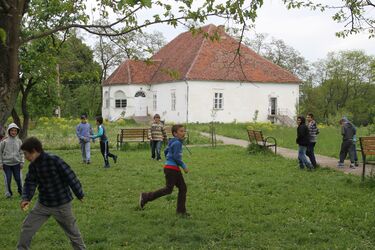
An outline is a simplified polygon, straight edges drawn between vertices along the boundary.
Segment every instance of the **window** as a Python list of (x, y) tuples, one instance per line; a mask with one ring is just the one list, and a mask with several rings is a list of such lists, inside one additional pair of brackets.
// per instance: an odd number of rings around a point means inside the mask
[(176, 109), (176, 95), (175, 91), (172, 91), (171, 94), (171, 111), (175, 111)]
[(216, 109), (223, 109), (223, 93), (217, 92), (218, 93), (214, 93), (214, 103), (213, 108)]
[(115, 107), (118, 108), (123, 108), (127, 107), (127, 100), (124, 92), (122, 91), (118, 91), (116, 92), (115, 93)]
[(127, 100), (125, 99), (116, 99), (115, 102), (115, 107), (118, 108), (122, 108), (127, 107)]
[(137, 91), (135, 95), (135, 97), (146, 97), (145, 93), (142, 91)]
[(110, 107), (110, 103), (109, 94), (107, 90), (104, 94), (105, 106), (105, 108), (109, 109), (108, 108)]
[(156, 111), (157, 109), (157, 95), (155, 92), (153, 95), (153, 111)]

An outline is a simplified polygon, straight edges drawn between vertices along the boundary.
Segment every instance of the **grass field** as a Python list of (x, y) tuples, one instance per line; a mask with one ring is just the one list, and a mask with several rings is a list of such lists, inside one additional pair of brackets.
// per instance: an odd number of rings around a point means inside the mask
[[(229, 124), (217, 123), (215, 126), (216, 134), (230, 137), (240, 139), (248, 140), (246, 128), (250, 127), (257, 130), (262, 130), (264, 135), (275, 137), (279, 146), (292, 149), (297, 149), (296, 138), (296, 128), (284, 127), (266, 123), (241, 123), (235, 124), (233, 123)], [(338, 158), (342, 139), (340, 129), (339, 127), (325, 126), (319, 126), (320, 133), (318, 136), (318, 141), (315, 148), (315, 153), (337, 158)], [(190, 129), (193, 129), (199, 131), (210, 132), (210, 124), (189, 124)], [(362, 127), (357, 129), (357, 137), (370, 135), (374, 133), (366, 128)]]
[[(268, 154), (249, 155), (242, 147), (221, 146), (216, 148), (191, 148), (193, 155), (184, 154), (185, 161), (191, 170), (185, 177), (188, 188), (187, 207), (192, 216), (188, 219), (175, 216), (177, 190), (171, 195), (147, 204), (144, 212), (137, 209), (138, 196), (141, 191), (151, 191), (163, 186), (164, 182), (162, 163), (150, 160), (149, 152), (144, 150), (125, 152), (115, 152), (119, 154), (119, 163), (108, 169), (102, 169), (102, 160), (97, 150), (93, 151), (92, 165), (82, 165), (78, 150), (53, 151), (68, 162), (76, 172), (82, 183), (86, 196), (83, 204), (74, 199), (73, 207), (81, 231), (88, 249), (281, 249), (375, 249), (375, 206), (373, 181), (361, 186), (359, 177), (344, 174), (327, 169), (320, 169), (315, 172), (297, 170), (297, 162)], [(26, 214), (18, 208), (19, 198), (6, 199), (0, 196), (0, 250), (15, 249), (21, 224)], [(50, 219), (41, 229), (33, 240), (32, 249), (70, 249), (67, 239), (54, 220)], [(5, 190), (1, 184), (0, 193)]]

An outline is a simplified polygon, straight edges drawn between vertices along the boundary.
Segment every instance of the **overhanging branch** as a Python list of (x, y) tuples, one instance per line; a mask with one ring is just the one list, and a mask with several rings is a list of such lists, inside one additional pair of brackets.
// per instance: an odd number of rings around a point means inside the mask
[[(75, 24), (71, 24), (55, 28), (26, 38), (21, 41), (21, 44), (26, 43), (32, 40), (38, 39), (55, 33), (61, 31), (73, 28), (79, 28), (84, 30), (92, 34), (100, 36), (112, 37), (119, 36), (144, 28), (144, 27), (160, 23), (164, 23), (186, 19), (183, 15), (182, 17), (172, 18), (171, 19), (159, 20), (154, 21), (145, 23), (128, 29), (126, 29), (120, 32), (116, 32), (112, 27), (113, 27), (115, 23), (118, 25), (119, 21), (108, 25), (91, 25)], [(213, 13), (205, 15), (205, 17), (218, 16), (218, 15)], [(115, 31), (111, 33), (106, 31), (108, 29)], [(102, 30), (104, 31), (96, 31), (98, 30)], [(92, 30), (96, 28), (97, 30)]]
[(10, 10), (10, 6), (7, 2), (6, 0), (0, 0), (0, 6), (6, 11), (4, 12), (8, 12)]

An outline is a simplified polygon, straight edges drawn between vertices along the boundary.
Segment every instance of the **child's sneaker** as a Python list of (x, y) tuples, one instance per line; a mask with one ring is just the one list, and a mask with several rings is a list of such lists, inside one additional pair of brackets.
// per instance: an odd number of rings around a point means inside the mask
[(104, 167), (105, 168), (110, 168), (110, 165), (109, 164), (105, 164)]
[(357, 161), (354, 163), (356, 168), (357, 167), (359, 166), (359, 163)]
[(87, 161), (86, 164), (91, 164), (90, 161)]
[(351, 162), (350, 167), (351, 169), (355, 169), (357, 167), (352, 163)]
[(146, 203), (144, 195), (144, 193), (141, 193), (139, 197), (139, 208), (143, 210)]
[(338, 162), (337, 167), (340, 168), (344, 168), (344, 163)]
[(116, 165), (117, 161), (118, 156), (116, 155), (114, 155), (113, 160)]

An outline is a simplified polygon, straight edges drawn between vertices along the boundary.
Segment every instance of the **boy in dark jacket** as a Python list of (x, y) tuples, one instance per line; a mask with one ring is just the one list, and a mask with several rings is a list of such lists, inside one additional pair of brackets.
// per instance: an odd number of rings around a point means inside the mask
[(355, 156), (353, 150), (353, 138), (354, 138), (356, 134), (356, 130), (352, 123), (350, 123), (348, 119), (344, 116), (340, 121), (341, 129), (341, 133), (343, 138), (342, 141), (339, 158), (340, 158), (337, 167), (342, 168), (344, 167), (344, 161), (348, 153), (350, 159), (351, 165), (350, 163), (350, 168), (355, 168)]
[(24, 141), (21, 147), (25, 154), (25, 158), (30, 161), (29, 170), (26, 177), (23, 189), (22, 200), (20, 206), (22, 210), (26, 211), (34, 195), (36, 188), (38, 188), (39, 194), (38, 201), (26, 218), (23, 223), (17, 249), (29, 249), (32, 238), (41, 226), (48, 220), (50, 216), (53, 216), (69, 238), (74, 249), (85, 249), (85, 245), (83, 241), (71, 208), (71, 201), (73, 198), (71, 191), (72, 190), (77, 198), (82, 202), (84, 195), (80, 182), (71, 168), (60, 158), (54, 155), (44, 152), (40, 141), (34, 137), (30, 137)]
[(174, 186), (175, 186), (179, 189), (178, 196), (177, 204), (177, 208), (176, 213), (182, 215), (186, 216), (190, 215), (186, 211), (185, 202), (186, 204), (186, 198), (187, 188), (182, 174), (180, 168), (181, 167), (185, 173), (189, 172), (188, 168), (182, 160), (182, 142), (185, 136), (185, 130), (183, 125), (175, 125), (171, 127), (174, 138), (169, 141), (168, 146), (165, 151), (166, 161), (164, 168), (164, 172), (166, 180), (166, 185), (165, 187), (154, 192), (142, 193), (140, 194), (139, 205), (142, 210), (146, 203), (154, 200), (158, 198), (172, 193)]
[(313, 168), (312, 164), (310, 162), (307, 158), (306, 155), (307, 147), (309, 144), (309, 130), (305, 123), (306, 122), (304, 117), (300, 115), (297, 119), (298, 128), (297, 129), (297, 137), (296, 142), (298, 145), (298, 158), (300, 166), (301, 170), (302, 169), (306, 166), (308, 170), (312, 170)]

